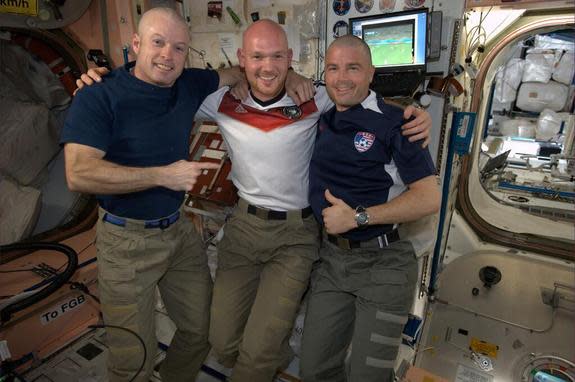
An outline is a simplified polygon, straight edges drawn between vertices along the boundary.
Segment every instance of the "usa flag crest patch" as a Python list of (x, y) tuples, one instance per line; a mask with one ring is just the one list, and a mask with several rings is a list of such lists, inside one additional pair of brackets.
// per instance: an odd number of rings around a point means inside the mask
[(354, 140), (354, 144), (357, 151), (360, 152), (364, 152), (368, 150), (372, 147), (373, 144), (375, 139), (375, 135), (371, 133), (365, 132), (358, 132), (355, 136)]

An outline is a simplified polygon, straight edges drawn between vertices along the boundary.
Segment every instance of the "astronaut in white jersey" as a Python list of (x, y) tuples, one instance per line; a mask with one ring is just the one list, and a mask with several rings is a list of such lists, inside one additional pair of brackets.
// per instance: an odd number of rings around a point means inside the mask
[[(238, 189), (240, 200), (224, 230), (224, 236), (218, 247), (218, 263), (211, 312), (210, 341), (220, 362), (233, 370), (231, 380), (237, 382), (270, 382), (279, 368), (287, 366), (292, 356), (288, 341), (301, 298), (306, 289), (313, 262), (318, 259), (319, 229), (312, 215), (308, 200), (308, 182), (309, 168), (319, 116), (333, 106), (324, 87), (318, 87), (314, 98), (298, 106), (285, 94), (284, 83), (293, 56), (283, 29), (273, 21), (263, 19), (253, 24), (244, 32), (242, 49), (238, 49), (238, 57), (250, 85), (250, 93), (246, 100), (238, 101), (224, 88), (207, 97), (197, 113), (196, 119), (207, 119), (216, 121), (224, 138), (233, 164), (231, 173), (233, 182)], [(419, 128), (428, 129), (430, 124), (427, 112), (415, 112), (422, 115), (415, 123)]]

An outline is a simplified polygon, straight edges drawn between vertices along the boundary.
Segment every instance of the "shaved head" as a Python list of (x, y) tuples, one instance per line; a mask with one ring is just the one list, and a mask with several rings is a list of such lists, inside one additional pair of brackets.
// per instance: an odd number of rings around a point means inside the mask
[(272, 39), (280, 44), (279, 48), (288, 50), (288, 43), (287, 36), (284, 30), (280, 25), (273, 21), (268, 19), (264, 19), (256, 21), (252, 24), (244, 31), (243, 36), (243, 48), (246, 49), (246, 44), (256, 38), (265, 36), (266, 39)]
[(184, 28), (187, 33), (187, 25), (185, 20), (178, 12), (171, 8), (163, 7), (157, 7), (149, 10), (144, 13), (138, 25), (138, 34), (143, 35), (160, 20), (164, 20), (168, 22), (175, 27), (180, 27)]
[(371, 63), (372, 61), (370, 48), (365, 41), (358, 37), (350, 34), (336, 38), (328, 47), (328, 51), (333, 48), (339, 47), (354, 48), (358, 48), (366, 56), (367, 60)]

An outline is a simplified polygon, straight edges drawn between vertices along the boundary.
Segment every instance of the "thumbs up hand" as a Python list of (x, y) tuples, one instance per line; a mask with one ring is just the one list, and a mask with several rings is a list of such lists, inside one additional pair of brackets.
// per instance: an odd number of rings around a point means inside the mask
[(355, 219), (355, 210), (348, 205), (341, 199), (337, 198), (327, 189), (325, 191), (325, 198), (332, 206), (323, 209), (322, 213), (325, 229), (330, 234), (337, 234), (344, 233), (352, 229), (357, 227), (357, 223)]

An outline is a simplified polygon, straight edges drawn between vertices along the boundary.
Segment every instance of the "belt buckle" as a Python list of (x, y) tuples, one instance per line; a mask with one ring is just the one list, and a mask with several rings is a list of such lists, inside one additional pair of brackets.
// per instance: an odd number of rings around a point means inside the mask
[(338, 246), (343, 249), (347, 250), (351, 250), (355, 248), (354, 247), (351, 240), (340, 237), (338, 237)]
[(352, 248), (350, 240), (349, 240), (338, 235), (327, 234), (327, 232), (326, 231), (327, 238), (329, 242), (330, 242), (340, 249), (349, 250), (354, 249)]

